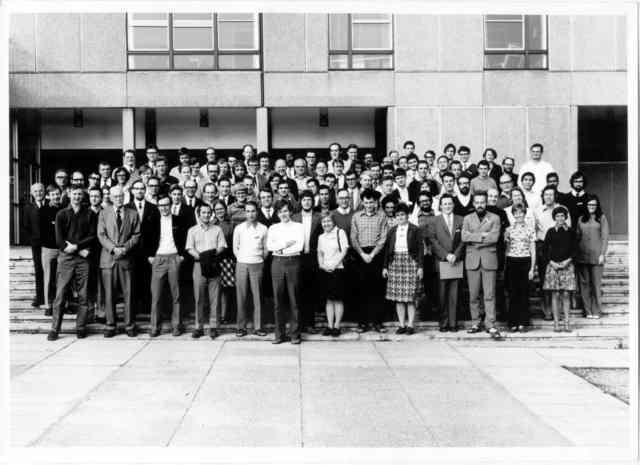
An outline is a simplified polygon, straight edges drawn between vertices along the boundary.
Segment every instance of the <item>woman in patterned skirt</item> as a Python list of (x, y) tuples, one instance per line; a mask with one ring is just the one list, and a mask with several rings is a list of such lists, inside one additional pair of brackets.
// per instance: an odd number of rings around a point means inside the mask
[[(235, 293), (235, 258), (232, 251), (232, 247), (228, 247), (221, 257), (220, 265), (221, 305), (221, 324), (227, 323), (233, 317), (229, 314), (229, 310), (233, 306), (233, 296)], [(214, 204), (215, 224), (221, 227), (228, 245), (233, 243), (233, 225), (228, 215), (225, 203), (217, 200)]]
[(395, 215), (397, 224), (390, 229), (387, 236), (382, 275), (387, 279), (386, 298), (395, 303), (399, 324), (396, 334), (414, 334), (415, 304), (421, 294), (422, 282), (424, 247), (423, 239), (418, 227), (408, 222), (410, 207), (401, 201), (396, 208)]
[(575, 233), (567, 226), (568, 210), (563, 206), (558, 206), (552, 210), (552, 217), (556, 224), (546, 232), (543, 247), (543, 252), (548, 264), (544, 277), (543, 290), (551, 291), (551, 299), (554, 324), (554, 331), (560, 332), (559, 324), (560, 306), (564, 309), (564, 332), (571, 332), (569, 321), (570, 305), (569, 292), (576, 289), (575, 273), (573, 259), (576, 249)]

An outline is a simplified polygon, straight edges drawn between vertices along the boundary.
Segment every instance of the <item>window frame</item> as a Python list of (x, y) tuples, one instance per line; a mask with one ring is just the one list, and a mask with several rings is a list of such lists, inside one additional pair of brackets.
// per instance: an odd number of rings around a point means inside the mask
[[(545, 71), (549, 69), (549, 46), (548, 21), (549, 15), (521, 15), (521, 21), (509, 20), (488, 20), (486, 16), (490, 16), (486, 14), (483, 17), (483, 69), (486, 71), (501, 71), (518, 70), (541, 71)], [(487, 47), (487, 22), (518, 22), (522, 24), (522, 47), (510, 49), (504, 48), (491, 48)], [(528, 49), (526, 41), (526, 16), (544, 16), (544, 21), (545, 49)], [(486, 55), (520, 55), (524, 57), (525, 62), (525, 66), (521, 67), (486, 67)], [(533, 67), (527, 66), (528, 57), (542, 55), (546, 56), (545, 67)]]
[[(205, 49), (186, 49), (174, 50), (174, 22), (173, 13), (168, 13), (168, 50), (160, 49), (150, 50), (130, 50), (129, 45), (129, 40), (131, 28), (135, 26), (131, 24), (130, 13), (126, 13), (127, 55), (127, 71), (220, 71), (262, 71), (263, 65), (262, 13), (252, 13), (255, 18), (255, 31), (257, 35), (257, 49), (220, 50), (218, 46), (218, 37), (219, 33), (218, 24), (218, 12), (212, 12), (213, 48), (209, 50)], [(258, 56), (258, 65), (254, 68), (219, 68), (219, 56), (237, 56), (235, 55)], [(168, 68), (140, 68), (142, 67), (131, 68), (129, 60), (129, 56), (168, 56), (169, 59)], [(174, 56), (192, 56), (194, 55), (202, 55), (213, 56), (213, 67), (201, 68), (194, 67), (176, 68)]]
[[(327, 68), (330, 71), (393, 71), (395, 67), (394, 28), (394, 15), (389, 13), (390, 18), (388, 22), (390, 26), (390, 39), (391, 45), (390, 49), (353, 49), (353, 13), (346, 13), (348, 19), (347, 42), (347, 50), (331, 49), (331, 12), (327, 18), (328, 27), (327, 32), (328, 43)], [(353, 68), (353, 55), (390, 55), (391, 59), (391, 67), (359, 68)], [(331, 55), (347, 55), (347, 68), (339, 68), (331, 67)], [(388, 21), (369, 21), (366, 23), (377, 23), (386, 24)]]

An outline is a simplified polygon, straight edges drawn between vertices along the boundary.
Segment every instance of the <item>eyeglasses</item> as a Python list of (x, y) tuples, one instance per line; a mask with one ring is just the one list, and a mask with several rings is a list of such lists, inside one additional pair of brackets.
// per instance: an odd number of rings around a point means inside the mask
[(82, 178), (73, 178), (72, 181), (77, 182), (82, 182), (85, 180)]
[(100, 177), (98, 176), (91, 176), (90, 179), (93, 180), (100, 180)]
[(159, 184), (148, 184), (148, 187), (159, 187)]
[(54, 177), (57, 179), (64, 179), (68, 177), (67, 175), (58, 175)]
[(158, 207), (170, 207), (170, 203), (164, 203), (160, 204), (159, 202)]

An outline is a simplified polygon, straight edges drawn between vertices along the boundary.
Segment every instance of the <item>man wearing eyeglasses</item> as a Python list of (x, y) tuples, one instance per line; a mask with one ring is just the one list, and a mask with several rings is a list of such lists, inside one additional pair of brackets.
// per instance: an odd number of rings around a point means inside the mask
[(136, 271), (133, 277), (133, 288), (135, 305), (139, 313), (149, 314), (151, 298), (150, 292), (151, 274), (151, 266), (147, 258), (155, 254), (154, 244), (151, 244), (151, 239), (156, 232), (157, 225), (159, 222), (159, 211), (155, 204), (150, 202), (146, 198), (146, 188), (142, 180), (138, 179), (132, 183), (131, 189), (132, 199), (128, 207), (135, 209), (138, 215), (140, 222), (140, 237), (138, 245), (133, 251), (134, 257), (134, 267)]
[(157, 205), (161, 184), (159, 178), (155, 176), (152, 176), (148, 179), (146, 187), (147, 187), (146, 192), (145, 200), (152, 204)]
[(60, 202), (63, 208), (69, 205), (69, 200), (68, 193), (69, 181), (69, 177), (68, 172), (64, 169), (56, 169), (54, 176), (54, 182), (56, 186), (60, 189), (61, 195)]
[(167, 196), (161, 196), (158, 200), (158, 208), (160, 212), (160, 216), (154, 228), (150, 233), (149, 248), (155, 252), (147, 259), (151, 265), (151, 320), (150, 337), (157, 337), (161, 332), (160, 307), (160, 302), (162, 295), (163, 288), (167, 282), (170, 288), (172, 303), (172, 314), (171, 318), (172, 334), (176, 337), (181, 335), (183, 331), (180, 311), (181, 303), (180, 296), (179, 275), (180, 267), (184, 259), (186, 238), (186, 232), (180, 223), (179, 218), (171, 214), (171, 199)]
[(503, 173), (499, 179), (499, 183), (500, 193), (497, 202), (496, 206), (501, 209), (504, 209), (512, 205), (511, 192), (514, 186), (512, 178), (508, 173)]
[(132, 251), (138, 243), (140, 235), (140, 219), (135, 209), (125, 208), (124, 203), (125, 192), (121, 186), (115, 186), (110, 189), (110, 198), (113, 203), (113, 207), (104, 209), (99, 213), (97, 235), (102, 247), (100, 258), (100, 267), (105, 293), (105, 307), (107, 326), (103, 336), (109, 338), (115, 336), (117, 327), (115, 304), (115, 299), (118, 282), (123, 295), (126, 333), (130, 337), (136, 337), (135, 318), (132, 293), (132, 273), (134, 269), (134, 261)]
[(110, 188), (114, 183), (114, 181), (111, 176), (112, 176), (112, 169), (110, 163), (104, 161), (99, 162), (99, 167), (98, 171), (100, 176), (99, 181), (98, 187), (102, 189), (106, 188)]
[(361, 188), (358, 184), (358, 178), (355, 172), (350, 172), (345, 176), (345, 180), (346, 188), (348, 193), (350, 205), (353, 210), (357, 210), (360, 208), (361, 202), (360, 196), (361, 192)]

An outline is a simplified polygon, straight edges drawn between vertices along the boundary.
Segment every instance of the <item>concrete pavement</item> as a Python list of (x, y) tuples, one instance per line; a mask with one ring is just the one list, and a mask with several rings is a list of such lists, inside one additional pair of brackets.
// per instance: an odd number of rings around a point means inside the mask
[(70, 335), (49, 343), (42, 335), (11, 335), (11, 445), (16, 446), (284, 446), (292, 447), (529, 446), (628, 446), (629, 434), (629, 407), (566, 370), (562, 366), (629, 367), (628, 350), (570, 348), (512, 347), (508, 343), (472, 345), (468, 342), (427, 340), (306, 342), (301, 345), (271, 345), (267, 341), (191, 340), (189, 336), (108, 340), (96, 335), (81, 341)]

